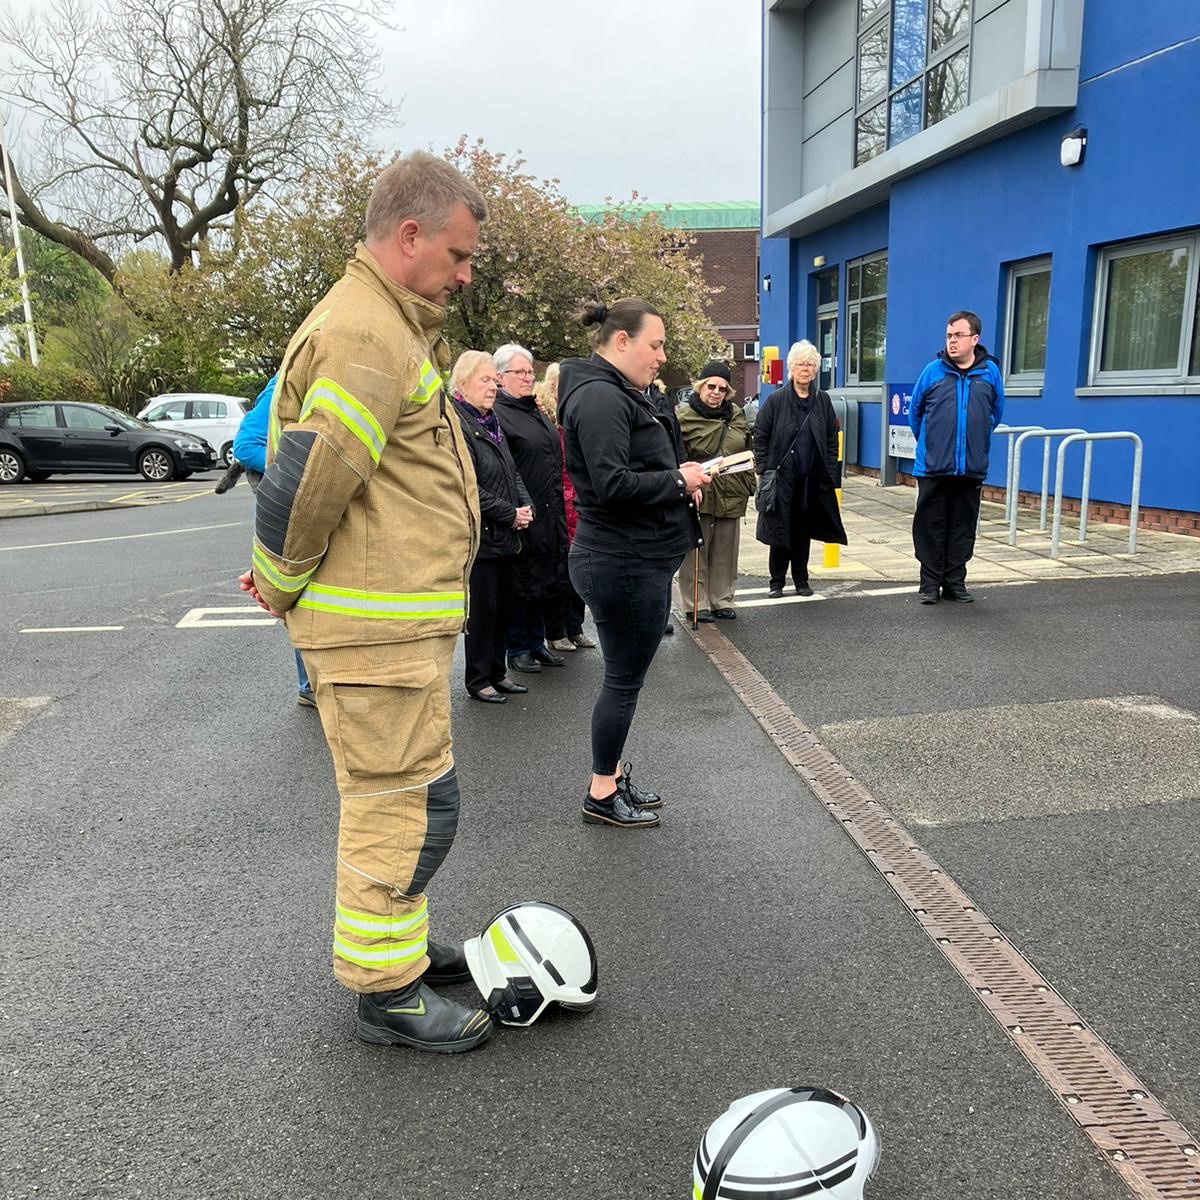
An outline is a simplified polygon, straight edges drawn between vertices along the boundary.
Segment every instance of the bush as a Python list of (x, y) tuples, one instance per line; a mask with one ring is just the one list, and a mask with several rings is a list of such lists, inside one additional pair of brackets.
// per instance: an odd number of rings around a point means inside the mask
[(18, 360), (0, 364), (0, 402), (34, 402), (47, 403), (71, 401), (103, 402), (104, 398), (97, 382), (91, 375), (74, 368), (46, 363), (37, 368)]

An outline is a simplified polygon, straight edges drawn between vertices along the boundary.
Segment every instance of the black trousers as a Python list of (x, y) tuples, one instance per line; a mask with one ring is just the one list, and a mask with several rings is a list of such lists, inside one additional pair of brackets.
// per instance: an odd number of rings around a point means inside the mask
[(476, 691), (494, 684), (506, 677), (505, 645), (512, 601), (513, 557), (485, 558), (476, 557), (469, 580), (470, 610), (465, 640), (465, 682), (469, 690)]
[(608, 776), (617, 772), (645, 676), (662, 639), (668, 615), (670, 582), (682, 560), (682, 555), (656, 559), (607, 554), (572, 546), (568, 559), (571, 582), (593, 614), (604, 661), (604, 676), (600, 694), (593, 709), (591, 730), (593, 774)]
[(545, 598), (543, 608), (545, 623), (545, 635), (548, 640), (556, 640), (573, 637), (583, 632), (585, 605), (573, 586), (569, 586), (567, 592)]
[(955, 591), (965, 586), (966, 565), (973, 555), (981, 496), (981, 480), (947, 475), (946, 477), (918, 478), (918, 495), (913, 522), (913, 539), (915, 556), (921, 564), (920, 590), (934, 591), (940, 588)]
[(782, 589), (790, 566), (794, 583), (797, 587), (809, 585), (809, 563), (811, 540), (808, 529), (808, 512), (803, 500), (806, 488), (797, 480), (796, 489), (799, 495), (794, 496), (789, 515), (789, 547), (769, 547), (769, 563), (770, 587)]

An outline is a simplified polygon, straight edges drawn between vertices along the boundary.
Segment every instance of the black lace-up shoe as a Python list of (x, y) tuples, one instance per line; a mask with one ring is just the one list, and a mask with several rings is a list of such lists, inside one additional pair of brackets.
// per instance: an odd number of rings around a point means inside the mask
[(617, 780), (618, 791), (623, 792), (627, 800), (634, 806), (640, 809), (656, 809), (661, 808), (664, 802), (662, 797), (655, 793), (643, 790), (632, 783), (632, 771), (630, 762), (625, 762), (622, 768), (622, 773)]
[(432, 986), (441, 986), (468, 982), (472, 979), (461, 944), (435, 942), (431, 938), (426, 946), (430, 964), (422, 978), (425, 983)]
[(508, 656), (508, 664), (510, 668), (525, 673), (540, 673), (542, 669), (541, 665), (527, 652)]
[(473, 1049), (487, 1040), (492, 1031), (492, 1022), (487, 1012), (446, 999), (433, 990), (421, 979), (405, 988), (382, 993), (362, 994), (358, 998), (357, 1032), (360, 1039), (369, 1043), (385, 1045), (403, 1045), (435, 1053), (459, 1053)]
[(942, 594), (943, 598), (956, 603), (974, 603), (974, 596), (964, 587), (961, 585), (957, 587), (942, 587)]
[(589, 793), (585, 795), (582, 808), (582, 819), (584, 823), (592, 823), (630, 829), (655, 827), (661, 822), (657, 813), (646, 811), (630, 803), (623, 790), (619, 786), (617, 791), (604, 800), (596, 800)]
[(535, 662), (547, 666), (564, 666), (565, 660), (562, 656), (552, 652), (543, 645), (531, 651), (529, 655)]

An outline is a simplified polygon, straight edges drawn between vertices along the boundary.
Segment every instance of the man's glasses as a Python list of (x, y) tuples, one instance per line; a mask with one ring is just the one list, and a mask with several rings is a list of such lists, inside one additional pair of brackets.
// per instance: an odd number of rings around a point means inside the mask
[(534, 378), (535, 373), (531, 370), (519, 370), (511, 369), (499, 373), (505, 375), (509, 374), (519, 376), (517, 377), (530, 379)]
[(971, 333), (948, 332), (946, 336), (947, 343), (948, 342), (964, 340), (978, 335)]

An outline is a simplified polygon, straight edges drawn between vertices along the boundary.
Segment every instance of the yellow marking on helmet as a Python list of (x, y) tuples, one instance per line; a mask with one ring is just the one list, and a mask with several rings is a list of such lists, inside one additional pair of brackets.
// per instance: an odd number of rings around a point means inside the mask
[(503, 962), (519, 963), (520, 959), (505, 935), (498, 926), (494, 925), (489, 929), (489, 937), (498, 958)]

